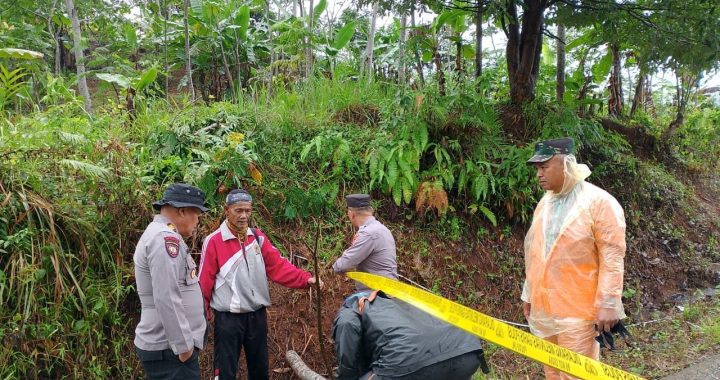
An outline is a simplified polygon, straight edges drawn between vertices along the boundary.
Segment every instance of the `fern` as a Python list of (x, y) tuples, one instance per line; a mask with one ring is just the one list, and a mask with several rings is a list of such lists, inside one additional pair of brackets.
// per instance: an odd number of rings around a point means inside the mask
[(211, 160), (211, 156), (207, 151), (200, 149), (194, 148), (190, 148), (190, 151), (195, 155), (202, 159), (204, 161), (209, 161)]
[(75, 146), (79, 146), (83, 144), (88, 142), (87, 137), (80, 135), (62, 131), (57, 131), (57, 133), (59, 140), (70, 144)]
[(331, 130), (325, 130), (316, 136), (308, 143), (303, 146), (300, 155), (301, 162), (308, 162), (312, 152), (317, 157), (320, 167), (323, 168), (332, 167), (332, 174), (334, 178), (343, 177), (349, 175), (350, 169), (355, 163), (355, 158), (352, 151), (350, 143), (344, 136), (342, 132)]
[(22, 79), (26, 74), (22, 68), (18, 68), (12, 71), (10, 71), (0, 64), (0, 111), (2, 111), (6, 104), (27, 84)]
[(391, 188), (391, 190), (394, 202), (398, 206), (402, 204), (402, 190), (401, 186), (398, 184)]
[(429, 210), (435, 210), (438, 216), (444, 215), (449, 208), (449, 203), (447, 193), (443, 188), (443, 184), (438, 181), (425, 181), (418, 188), (416, 200), (416, 211), (419, 213), (424, 213)]
[(60, 159), (60, 164), (68, 167), (79, 172), (88, 177), (99, 180), (102, 179), (107, 179), (111, 175), (111, 171), (109, 169), (93, 164), (87, 162), (69, 159)]
[(413, 184), (409, 183), (404, 177), (401, 182), (402, 193), (405, 204), (409, 204), (411, 202), (413, 193)]
[(478, 207), (479, 209), (492, 224), (493, 226), (497, 226), (497, 222), (495, 214), (493, 212), (483, 205), (479, 205)]
[(420, 152), (424, 151), (428, 144), (429, 139), (429, 135), (426, 123), (421, 122), (416, 125), (414, 129), (413, 138), (414, 145), (416, 150)]

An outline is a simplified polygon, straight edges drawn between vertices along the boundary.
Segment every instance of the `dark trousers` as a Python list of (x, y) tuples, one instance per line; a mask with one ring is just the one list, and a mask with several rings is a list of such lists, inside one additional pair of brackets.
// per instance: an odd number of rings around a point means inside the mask
[(267, 314), (264, 307), (254, 312), (244, 313), (218, 312), (214, 310), (215, 326), (214, 357), (215, 374), (219, 380), (235, 380), (237, 371), (240, 352), (244, 346), (249, 380), (267, 380), (269, 376), (269, 366), (267, 344)]
[(190, 359), (182, 363), (172, 350), (168, 349), (160, 351), (148, 351), (140, 349), (136, 347), (136, 352), (145, 372), (145, 378), (148, 380), (169, 380), (173, 379), (184, 380), (199, 380), (201, 375), (198, 357), (199, 355), (199, 349), (195, 349)]
[(375, 375), (372, 371), (364, 375), (359, 380), (416, 380), (433, 379), (456, 380), (470, 380), (480, 365), (481, 360), (479, 354), (482, 351), (474, 351), (451, 358), (422, 368), (412, 373), (401, 376), (381, 376)]

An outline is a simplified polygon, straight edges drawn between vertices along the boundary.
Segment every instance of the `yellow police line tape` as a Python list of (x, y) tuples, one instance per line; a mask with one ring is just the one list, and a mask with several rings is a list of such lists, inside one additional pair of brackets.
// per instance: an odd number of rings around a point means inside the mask
[(558, 369), (571, 375), (584, 379), (591, 380), (601, 379), (642, 380), (639, 376), (618, 369), (554, 344), (474, 310), (431, 293), (401, 282), (380, 276), (361, 272), (348, 272), (347, 276), (373, 289), (379, 289), (388, 294), (412, 305), (434, 316), (481, 338), (527, 357), (533, 360)]

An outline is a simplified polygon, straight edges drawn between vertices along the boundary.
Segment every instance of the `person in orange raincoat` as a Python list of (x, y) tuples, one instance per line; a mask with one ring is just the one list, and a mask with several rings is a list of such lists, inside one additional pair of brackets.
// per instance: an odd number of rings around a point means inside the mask
[[(599, 345), (595, 338), (600, 330), (609, 331), (625, 314), (621, 300), (626, 246), (624, 212), (618, 201), (606, 191), (585, 181), (591, 172), (586, 165), (578, 164), (574, 155), (574, 141), (568, 137), (536, 143), (533, 157), (528, 162), (536, 167), (538, 181), (546, 193), (535, 209), (532, 224), (525, 238), (525, 280), (521, 297), (525, 316), (534, 335), (594, 359), (599, 360)], [(545, 372), (547, 379), (575, 379), (546, 365)]]

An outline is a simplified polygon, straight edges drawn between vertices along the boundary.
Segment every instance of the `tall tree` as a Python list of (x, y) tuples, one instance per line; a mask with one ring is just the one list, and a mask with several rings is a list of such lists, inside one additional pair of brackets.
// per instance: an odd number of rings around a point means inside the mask
[(191, 98), (191, 101), (195, 102), (195, 92), (193, 83), (192, 72), (192, 64), (190, 48), (189, 27), (189, 15), (188, 11), (189, 5), (189, 0), (184, 0), (184, 33), (185, 51), (185, 55), (186, 77)]
[[(457, 74), (458, 81), (461, 81), (464, 73), (463, 64), (463, 40), (462, 35), (467, 29), (467, 25), (464, 17), (469, 14), (465, 11), (455, 11), (452, 16), (448, 18), (446, 23), (450, 28), (452, 35), (450, 39), (454, 42), (456, 51), (455, 58), (455, 70)], [(439, 18), (443, 17), (442, 13)]]
[(306, 54), (306, 78), (310, 78), (312, 74), (313, 70), (313, 59), (312, 40), (313, 36), (314, 16), (314, 0), (309, 0), (308, 23), (308, 30), (307, 43), (305, 48)]
[(407, 36), (407, 15), (403, 13), (400, 17), (400, 32), (399, 36), (400, 44), (398, 59), (398, 81), (401, 85), (405, 85), (406, 79), (406, 69), (405, 56)]
[[(475, 13), (475, 25), (476, 29), (475, 40), (475, 72), (474, 74), (476, 79), (480, 78), (482, 74), (482, 47), (483, 25), (483, 5), (478, 3)], [(478, 89), (480, 88), (478, 83)]]
[(49, 15), (47, 19), (48, 33), (53, 37), (54, 51), (54, 73), (59, 76), (61, 69), (62, 46), (61, 48), (62, 41), (59, 38), (59, 33), (55, 30), (54, 26), (53, 17), (55, 9), (57, 4), (57, 0), (53, 0), (52, 6), (49, 11)]
[(609, 93), (608, 102), (608, 111), (611, 116), (615, 117), (619, 117), (623, 115), (623, 96), (622, 87), (621, 64), (620, 49), (618, 45), (614, 43), (609, 46), (612, 56), (612, 67), (608, 84)]
[(373, 64), (374, 42), (375, 36), (377, 25), (376, 27), (377, 15), (378, 15), (380, 6), (379, 3), (374, 3), (372, 9), (371, 17), (370, 28), (368, 35), (366, 50), (364, 56), (362, 68), (363, 75), (365, 76), (368, 81), (372, 81), (374, 62)]
[(557, 59), (556, 68), (556, 101), (559, 103), (563, 102), (565, 89), (565, 66), (566, 62), (565, 45), (565, 26), (558, 22), (557, 29), (556, 61)]
[[(415, 58), (415, 65), (420, 83), (420, 85), (424, 85), (425, 80), (424, 79), (423, 66), (422, 61), (419, 50), (416, 44), (413, 44), (414, 48), (413, 47), (413, 51)], [(413, 4), (410, 9), (411, 21), (411, 29), (415, 35), (422, 33), (421, 29), (417, 28), (415, 16), (415, 8)]]
[(161, 11), (163, 18), (163, 37), (164, 59), (165, 85), (165, 95), (166, 99), (169, 99), (169, 87), (170, 69), (168, 55), (168, 44), (167, 40), (168, 30), (168, 25), (169, 13), (170, 9), (167, 3), (167, 0), (164, 0), (162, 4)]
[(435, 65), (437, 78), (438, 88), (439, 94), (443, 97), (446, 93), (446, 81), (442, 63), (442, 58), (439, 51), (440, 43), (438, 33), (439, 35), (439, 31), (435, 33), (434, 40), (432, 44), (432, 55), (433, 61)]
[(680, 66), (679, 64), (676, 64), (674, 72), (676, 79), (676, 92), (675, 96), (676, 110), (676, 115), (667, 128), (661, 135), (661, 141), (668, 142), (678, 128), (683, 125), (686, 110), (691, 93), (697, 86), (698, 79), (697, 74)]
[(645, 88), (649, 83), (648, 82), (647, 67), (643, 63), (643, 62), (639, 53), (633, 51), (628, 54), (629, 59), (635, 60), (639, 69), (639, 71), (630, 109), (629, 116), (633, 117), (640, 108), (644, 108), (646, 103), (645, 96), (647, 92)]
[(638, 76), (638, 80), (635, 89), (633, 100), (631, 105), (630, 116), (631, 117), (635, 115), (637, 110), (642, 107), (646, 104), (645, 98), (646, 92), (645, 88), (647, 80), (647, 75), (641, 71)]
[(676, 76), (676, 116), (661, 136), (662, 143), (668, 143), (675, 133), (684, 122), (685, 114), (690, 95), (697, 86), (698, 80), (706, 70), (717, 69), (720, 65), (720, 9), (715, 2), (699, 0), (686, 0), (681, 3), (669, 2), (666, 11), (655, 16), (654, 23), (663, 27), (663, 32), (660, 36), (648, 33), (645, 37), (649, 39), (645, 45), (644, 58), (651, 62), (656, 62), (661, 67), (673, 70)]
[(523, 2), (522, 15), (518, 15), (518, 5), (516, 0), (506, 0), (502, 3), (503, 11), (500, 18), (503, 30), (508, 39), (506, 50), (506, 57), (509, 80), (511, 102), (520, 105), (532, 101), (535, 97), (536, 82), (539, 71), (542, 42), (542, 33), (544, 25), (544, 12), (551, 2), (546, 0), (527, 0)]
[(86, 79), (85, 59), (83, 49), (81, 30), (76, 8), (74, 4), (73, 0), (66, 0), (67, 11), (71, 19), (73, 34), (73, 48), (76, 60), (76, 68), (78, 83), (78, 89), (83, 99), (84, 105), (84, 109), (87, 113), (92, 114), (93, 110), (90, 96)]

